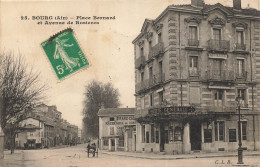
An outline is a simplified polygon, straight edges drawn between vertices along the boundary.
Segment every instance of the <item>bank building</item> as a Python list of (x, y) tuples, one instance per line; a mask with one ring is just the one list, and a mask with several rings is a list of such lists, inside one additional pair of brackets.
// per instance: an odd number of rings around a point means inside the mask
[[(260, 136), (259, 131), (260, 125), (260, 39), (260, 11), (249, 7), (241, 9), (241, 0), (233, 0), (233, 7), (225, 6), (219, 3), (213, 5), (205, 4), (203, 0), (191, 0), (191, 4), (181, 5), (169, 5), (155, 20), (145, 19), (139, 35), (133, 40), (135, 57), (135, 87), (136, 107), (135, 118), (137, 122), (136, 127), (136, 143), (135, 151), (142, 152), (160, 152), (168, 154), (184, 154), (199, 151), (207, 152), (234, 151), (238, 150), (238, 131), (241, 130), (241, 138), (244, 150), (260, 150)], [(241, 121), (238, 126), (239, 110), (241, 114)]]

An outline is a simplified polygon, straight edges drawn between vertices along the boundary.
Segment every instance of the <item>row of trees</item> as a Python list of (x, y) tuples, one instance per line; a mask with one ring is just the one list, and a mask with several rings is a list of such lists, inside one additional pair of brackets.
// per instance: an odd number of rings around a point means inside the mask
[(46, 85), (39, 82), (39, 77), (40, 77), (39, 73), (34, 72), (32, 68), (30, 70), (27, 66), (23, 60), (20, 55), (15, 57), (13, 54), (0, 54), (0, 116), (1, 126), (6, 136), (8, 136), (11, 140), (11, 154), (15, 153), (14, 152), (15, 144), (15, 138), (16, 134), (20, 131), (19, 124), (24, 118), (27, 112), (28, 112), (38, 104), (43, 98), (44, 92), (46, 89)]

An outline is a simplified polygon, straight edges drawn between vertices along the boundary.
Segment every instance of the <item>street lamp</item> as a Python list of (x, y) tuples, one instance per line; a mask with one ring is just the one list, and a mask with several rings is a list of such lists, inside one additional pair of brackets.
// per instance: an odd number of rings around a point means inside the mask
[(241, 117), (240, 110), (241, 102), (242, 98), (239, 96), (235, 98), (237, 99), (236, 100), (239, 114), (238, 127), (239, 142), (238, 145), (239, 145), (238, 150), (238, 160), (237, 164), (243, 164), (243, 150), (241, 146), (242, 146), (241, 135)]

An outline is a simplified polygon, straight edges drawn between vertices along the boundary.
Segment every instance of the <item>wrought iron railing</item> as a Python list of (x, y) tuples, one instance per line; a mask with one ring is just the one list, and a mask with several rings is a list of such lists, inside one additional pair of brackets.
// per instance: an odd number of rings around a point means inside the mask
[(143, 56), (141, 56), (137, 58), (135, 62), (135, 67), (138, 68), (142, 65), (146, 64), (145, 63), (145, 57)]
[(237, 72), (236, 74), (236, 78), (239, 80), (246, 80), (247, 78), (247, 72), (245, 71), (241, 71), (243, 72)]
[(246, 50), (246, 45), (241, 43), (236, 43), (235, 46), (236, 46), (235, 49), (238, 50)]
[(156, 46), (151, 47), (148, 55), (148, 60), (152, 59), (152, 58), (157, 56), (164, 52), (164, 46), (163, 42), (160, 42), (155, 45)]
[(208, 70), (210, 71), (206, 71), (206, 74), (207, 80), (216, 81), (233, 81), (235, 80), (235, 76), (234, 71), (226, 70)]
[(230, 42), (227, 40), (216, 40), (210, 39), (212, 40), (208, 40), (208, 48), (209, 50), (218, 51), (229, 51), (230, 47)]
[(149, 79), (149, 86), (153, 86), (157, 84), (161, 83), (165, 81), (165, 73), (160, 73), (162, 74), (159, 73), (154, 75), (150, 78)]
[(143, 80), (143, 81), (137, 84), (136, 85), (136, 92), (149, 88), (153, 86), (164, 82), (165, 80), (165, 73), (160, 73), (153, 75), (151, 78)]
[(195, 47), (199, 46), (199, 40), (191, 39), (188, 40), (188, 45), (191, 46), (197, 46)]

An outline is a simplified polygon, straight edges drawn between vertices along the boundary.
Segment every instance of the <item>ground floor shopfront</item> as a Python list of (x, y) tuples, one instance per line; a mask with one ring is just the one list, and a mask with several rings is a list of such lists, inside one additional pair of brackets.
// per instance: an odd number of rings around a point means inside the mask
[[(138, 121), (136, 131), (137, 138), (136, 151), (143, 152), (164, 152), (168, 154), (185, 154), (194, 151), (212, 152), (227, 151), (236, 151), (238, 147), (238, 114), (234, 113), (198, 113), (188, 113), (162, 114), (156, 115), (159, 117), (153, 117), (149, 116), (136, 118)], [(259, 116), (252, 114), (244, 114), (241, 120), (241, 137), (244, 149), (251, 150), (259, 150), (260, 145), (259, 138)]]
[(104, 150), (113, 151), (135, 151), (136, 149), (136, 138), (135, 125), (131, 125), (133, 126), (126, 126), (122, 128), (122, 132), (121, 135), (113, 135), (105, 136), (101, 137), (100, 142), (100, 149)]

